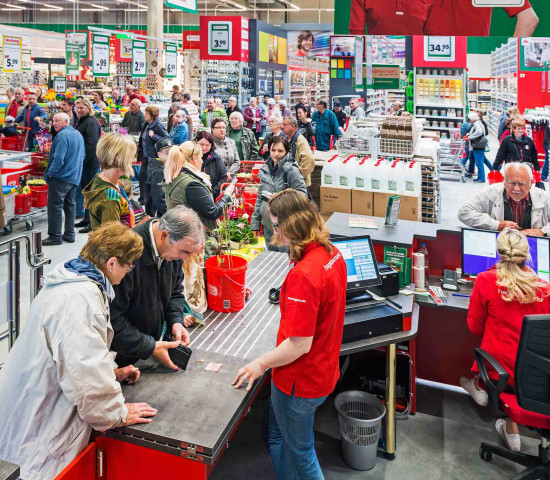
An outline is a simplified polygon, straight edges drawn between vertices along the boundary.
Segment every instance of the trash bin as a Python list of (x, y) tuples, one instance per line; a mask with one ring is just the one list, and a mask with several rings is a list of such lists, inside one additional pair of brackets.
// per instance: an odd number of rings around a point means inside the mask
[(352, 468), (358, 470), (371, 470), (376, 464), (378, 443), (382, 419), (386, 412), (385, 406), (378, 397), (362, 391), (348, 391), (339, 394), (335, 400), (335, 407), (338, 412), (344, 460)]

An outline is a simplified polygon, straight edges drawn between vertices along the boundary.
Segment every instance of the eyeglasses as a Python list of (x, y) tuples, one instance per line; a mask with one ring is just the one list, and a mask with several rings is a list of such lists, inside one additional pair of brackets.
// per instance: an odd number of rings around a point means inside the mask
[(272, 223), (272, 224), (274, 231), (278, 231), (279, 229), (279, 222), (276, 222)]
[(507, 179), (506, 183), (511, 186), (513, 187), (517, 187), (515, 186), (522, 188), (529, 186), (530, 184), (525, 182), (521, 182), (509, 181)]

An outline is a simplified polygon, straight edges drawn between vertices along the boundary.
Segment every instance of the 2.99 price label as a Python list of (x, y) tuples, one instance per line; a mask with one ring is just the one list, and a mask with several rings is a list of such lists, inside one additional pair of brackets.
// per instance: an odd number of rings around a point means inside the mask
[[(134, 42), (132, 57), (132, 77), (146, 77), (147, 64), (146, 63), (146, 52), (145, 48), (135, 47), (138, 42)], [(139, 42), (144, 44), (146, 42)]]

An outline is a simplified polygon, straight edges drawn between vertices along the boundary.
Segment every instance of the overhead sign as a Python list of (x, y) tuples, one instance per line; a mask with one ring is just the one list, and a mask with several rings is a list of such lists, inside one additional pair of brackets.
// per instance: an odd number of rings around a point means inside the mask
[(5, 36), (4, 34), (2, 44), (2, 70), (7, 73), (20, 73), (22, 70), (22, 37)]
[(85, 30), (84, 31), (80, 30), (81, 31), (66, 31), (66, 42), (77, 43), (80, 47), (80, 59), (90, 59), (89, 50), (90, 32)]
[(25, 71), (30, 71), (32, 67), (31, 53), (31, 49), (23, 49), (22, 52), (22, 70)]
[(167, 44), (165, 54), (165, 78), (175, 78), (177, 74), (177, 60), (178, 54), (176, 45)]
[(228, 21), (208, 21), (208, 53), (212, 55), (232, 56), (232, 22)]
[(400, 89), (401, 67), (398, 65), (374, 64), (372, 67), (372, 84), (367, 84), (366, 89)]
[(124, 39), (120, 41), (120, 57), (123, 59), (131, 60), (132, 58), (132, 44), (133, 40), (131, 39)]
[(80, 53), (81, 49), (79, 44), (72, 42), (66, 42), (66, 61), (65, 63), (66, 75), (73, 75), (77, 76), (80, 75)]
[(455, 37), (449, 36), (424, 36), (424, 61), (455, 61)]
[(355, 61), (354, 65), (355, 73), (354, 78), (355, 76), (354, 87), (355, 89), (361, 91), (363, 90), (363, 66), (364, 62), (365, 42), (365, 36), (355, 36), (354, 43)]
[(56, 93), (62, 93), (66, 92), (67, 88), (67, 80), (65, 76), (54, 76), (53, 83), (53, 88)]
[(110, 73), (110, 36), (94, 34), (92, 44), (92, 75), (95, 77), (108, 77)]
[(147, 73), (146, 52), (146, 41), (138, 40), (134, 40), (132, 43), (132, 77), (146, 77)]
[(166, 6), (169, 7), (184, 11), (189, 12), (196, 14), (197, 12), (197, 0), (166, 0)]

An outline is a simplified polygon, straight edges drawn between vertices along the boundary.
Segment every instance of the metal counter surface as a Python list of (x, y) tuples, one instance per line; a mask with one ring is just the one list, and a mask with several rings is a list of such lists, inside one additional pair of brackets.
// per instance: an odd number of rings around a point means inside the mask
[(19, 477), (20, 473), (20, 469), (17, 465), (4, 461), (0, 460), (0, 480), (15, 480)]

